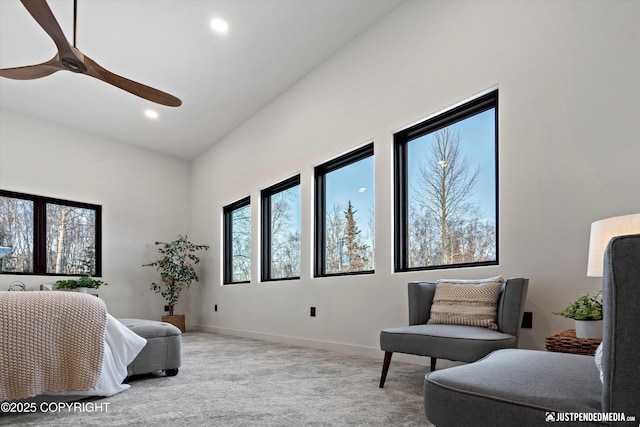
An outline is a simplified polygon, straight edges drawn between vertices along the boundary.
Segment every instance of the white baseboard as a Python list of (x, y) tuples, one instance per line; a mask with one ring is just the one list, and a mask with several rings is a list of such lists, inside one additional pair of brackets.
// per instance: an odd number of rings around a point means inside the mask
[[(205, 325), (188, 324), (188, 330), (214, 333), (256, 339), (285, 344), (326, 350), (373, 358), (382, 361), (385, 353), (378, 348), (362, 346), (350, 344), (281, 335), (227, 328), (223, 328)], [(398, 353), (394, 353), (393, 357), (393, 361), (408, 363), (425, 366), (427, 370), (430, 362), (429, 358), (418, 356)], [(459, 365), (460, 363), (439, 359), (437, 367), (439, 369)]]
[(190, 329), (199, 331), (217, 333), (228, 335), (257, 339), (291, 345), (323, 349), (333, 351), (382, 359), (383, 354), (379, 348), (374, 348), (341, 343), (281, 335), (235, 329), (215, 327), (204, 325), (190, 325)]

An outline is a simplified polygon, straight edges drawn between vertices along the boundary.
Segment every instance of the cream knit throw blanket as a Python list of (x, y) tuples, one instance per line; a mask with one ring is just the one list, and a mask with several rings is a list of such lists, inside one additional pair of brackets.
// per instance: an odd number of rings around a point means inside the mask
[(43, 393), (73, 390), (87, 390), (95, 387), (101, 370), (104, 346), (104, 338), (106, 323), (106, 306), (102, 300), (92, 295), (72, 292), (50, 291), (6, 292), (0, 290), (0, 401), (31, 397)]

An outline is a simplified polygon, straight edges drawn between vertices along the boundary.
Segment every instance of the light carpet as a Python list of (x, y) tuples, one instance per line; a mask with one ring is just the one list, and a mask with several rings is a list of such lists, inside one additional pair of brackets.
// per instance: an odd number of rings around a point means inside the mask
[(422, 387), (427, 367), (398, 362), (393, 362), (384, 389), (378, 387), (382, 361), (375, 359), (328, 351), (211, 333), (188, 332), (183, 335), (183, 359), (179, 375), (165, 378), (162, 374), (142, 376), (131, 380), (129, 390), (108, 398), (83, 399), (84, 407), (76, 410), (62, 410), (56, 413), (40, 412), (25, 414), (0, 414), (0, 425), (49, 426), (79, 425), (84, 426), (325, 426), (430, 426), (424, 415)]

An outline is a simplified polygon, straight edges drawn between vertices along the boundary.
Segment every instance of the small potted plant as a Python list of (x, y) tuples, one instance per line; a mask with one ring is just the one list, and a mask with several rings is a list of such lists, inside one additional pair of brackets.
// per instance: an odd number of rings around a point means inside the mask
[(78, 279), (70, 279), (58, 280), (56, 283), (57, 289), (64, 289), (75, 290), (83, 293), (87, 293), (88, 289), (98, 289), (102, 285), (108, 285), (108, 284), (100, 280), (95, 279), (90, 276), (83, 276)]
[(602, 291), (592, 292), (583, 294), (575, 301), (570, 304), (562, 311), (552, 313), (568, 318), (574, 319), (576, 333), (576, 337), (581, 338), (602, 338), (602, 321), (603, 317), (602, 296)]
[(174, 315), (174, 308), (177, 304), (183, 287), (189, 287), (191, 283), (199, 280), (195, 267), (201, 260), (194, 253), (200, 250), (208, 250), (209, 246), (205, 245), (194, 244), (188, 240), (188, 236), (183, 236), (179, 235), (176, 240), (169, 242), (154, 242), (158, 246), (158, 252), (160, 257), (157, 261), (142, 265), (155, 267), (160, 272), (161, 282), (158, 284), (154, 282), (150, 286), (153, 291), (162, 295), (168, 304), (169, 312), (169, 316), (162, 316), (162, 321), (174, 324), (184, 332), (186, 323), (184, 314), (178, 315)]

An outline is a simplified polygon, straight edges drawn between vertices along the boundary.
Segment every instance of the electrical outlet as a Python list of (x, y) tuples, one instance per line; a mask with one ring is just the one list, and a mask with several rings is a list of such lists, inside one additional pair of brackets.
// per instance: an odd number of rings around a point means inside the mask
[(214, 311), (217, 312), (218, 310), (218, 306), (216, 303), (214, 306)]
[(164, 311), (167, 312), (171, 311), (170, 310), (169, 305), (165, 305), (164, 307)]
[(312, 317), (316, 317), (316, 307), (310, 307), (310, 316)]
[(521, 327), (524, 328), (528, 328), (528, 329), (532, 328), (532, 312), (524, 312), (523, 319)]

